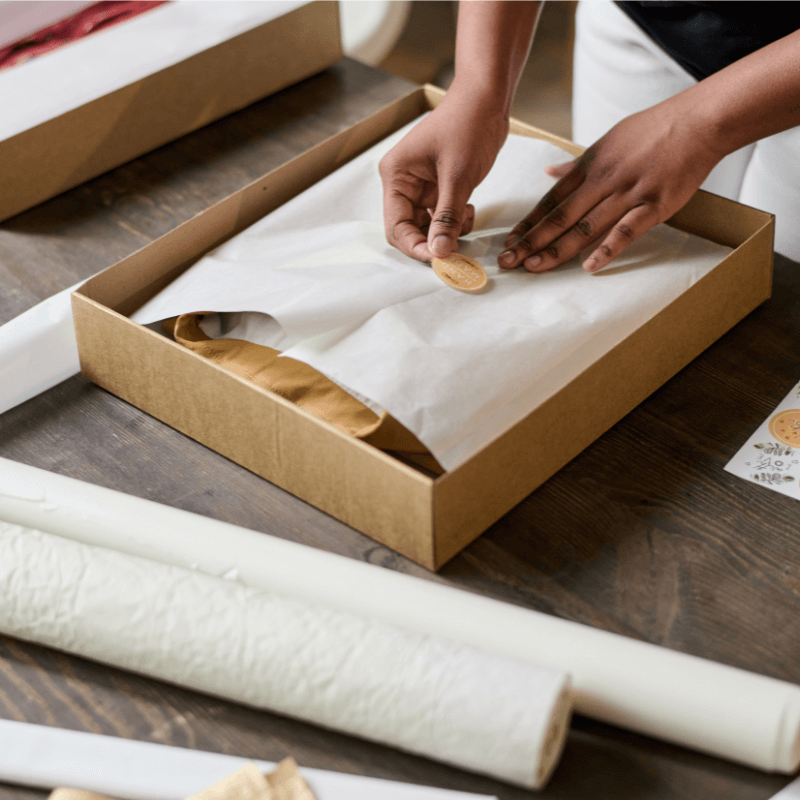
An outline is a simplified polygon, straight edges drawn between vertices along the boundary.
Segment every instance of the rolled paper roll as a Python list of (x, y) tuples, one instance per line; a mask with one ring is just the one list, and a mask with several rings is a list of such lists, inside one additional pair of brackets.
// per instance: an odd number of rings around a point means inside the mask
[(0, 518), (80, 540), (220, 576), (234, 570), (243, 583), (353, 613), (362, 613), (408, 630), (442, 636), (494, 654), (564, 670), (571, 674), (576, 711), (593, 718), (771, 772), (793, 773), (800, 762), (800, 688), (792, 684), (466, 592), (440, 583), (402, 574), (29, 467), (0, 459)]
[(542, 787), (557, 764), (567, 733), (571, 703), (566, 673), (488, 654), (438, 637), (406, 631), (369, 618), (286, 597), (258, 588), (0, 521), (0, 632), (259, 708), (263, 708), (402, 749), (529, 788)]
[(50, 297), (0, 327), (0, 413), (3, 413), (80, 372), (80, 364), (73, 323), (70, 294), (81, 286), (81, 282)]

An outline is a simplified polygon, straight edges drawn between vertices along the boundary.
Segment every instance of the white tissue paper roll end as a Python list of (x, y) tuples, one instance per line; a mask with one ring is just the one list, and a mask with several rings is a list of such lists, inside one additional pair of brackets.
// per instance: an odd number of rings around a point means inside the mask
[(557, 763), (567, 733), (571, 701), (567, 673), (487, 653), (441, 638), (412, 632), (347, 612), (339, 611), (226, 580), (0, 521), (0, 632), (226, 698), (366, 738), (530, 788), (542, 787)]
[(776, 758), (775, 771), (788, 774), (796, 772), (800, 766), (800, 692), (787, 700), (776, 748)]

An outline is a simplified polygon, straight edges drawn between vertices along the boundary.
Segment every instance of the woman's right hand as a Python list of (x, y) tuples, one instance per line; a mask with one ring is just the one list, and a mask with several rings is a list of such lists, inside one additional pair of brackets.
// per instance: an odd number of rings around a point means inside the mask
[(380, 162), (380, 172), (383, 184), (384, 219), (387, 242), (419, 261), (431, 261), (433, 256), (444, 257), (457, 250), (457, 238), (471, 231), (474, 221), (474, 207), (468, 204), (471, 193), (488, 173), (508, 133), (509, 121), (496, 97), (481, 98), (474, 88), (463, 88), (454, 83), (438, 107), (403, 138)]

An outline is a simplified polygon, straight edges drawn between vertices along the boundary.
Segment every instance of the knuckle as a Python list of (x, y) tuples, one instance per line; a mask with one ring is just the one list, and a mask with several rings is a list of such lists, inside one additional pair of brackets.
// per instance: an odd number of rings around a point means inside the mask
[(515, 243), (514, 248), (515, 250), (527, 252), (531, 252), (533, 248), (529, 240), (524, 238)]
[(433, 217), (432, 222), (447, 228), (453, 228), (460, 227), (461, 222), (458, 214), (452, 209), (442, 209)]
[(561, 206), (558, 206), (548, 213), (547, 218), (549, 223), (559, 228), (563, 228), (566, 227), (567, 221), (566, 213)]
[(558, 201), (552, 194), (547, 193), (540, 203), (540, 209), (546, 213), (546, 214), (550, 214), (558, 205)]
[(559, 255), (559, 249), (555, 244), (551, 244), (542, 251), (553, 259), (558, 259)]
[(614, 229), (619, 235), (628, 240), (632, 240), (635, 236), (635, 233), (631, 227), (623, 222), (621, 222), (616, 225)]
[(598, 248), (598, 252), (604, 256), (608, 258), (613, 257), (613, 252), (609, 246), (605, 244), (601, 244)]
[(577, 233), (586, 238), (590, 238), (593, 233), (593, 227), (589, 219), (583, 218), (576, 223), (574, 227)]

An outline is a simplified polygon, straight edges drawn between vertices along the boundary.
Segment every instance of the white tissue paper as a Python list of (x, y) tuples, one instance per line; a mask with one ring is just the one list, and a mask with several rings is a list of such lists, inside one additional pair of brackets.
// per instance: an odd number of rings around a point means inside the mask
[(496, 656), (437, 637), (406, 631), (371, 619), (193, 571), (0, 521), (0, 632), (253, 706), (298, 718), (530, 788), (541, 787), (556, 765), (566, 737), (571, 701), (566, 673)]
[[(211, 786), (248, 763), (253, 763), (264, 773), (274, 770), (274, 763), (196, 750), (4, 720), (0, 720), (0, 782), (46, 789), (66, 787), (91, 791), (122, 800), (183, 800)], [(318, 800), (498, 800), (492, 797), (317, 769), (300, 767), (300, 772)]]
[(142, 325), (183, 313), (203, 311), (242, 312), (206, 323), (207, 334), (243, 338), (281, 350), (285, 355), (305, 362), (376, 407), (385, 409), (419, 438), (446, 469), (454, 469), (519, 420), (707, 274), (731, 249), (660, 224), (641, 237), (609, 268), (595, 276), (583, 272), (577, 259), (545, 274), (500, 270), (495, 263), (509, 229), (537, 203), (554, 181), (543, 174), (544, 167), (567, 159), (563, 151), (543, 141), (510, 135), (487, 179), (472, 193), (477, 212), (475, 231), (461, 240), (460, 250), (485, 266), (490, 284), (481, 294), (465, 295), (443, 284), (428, 266), (412, 260), (385, 243), (378, 160), (410, 129), (408, 125), (206, 256), (131, 317)]
[(792, 773), (800, 763), (800, 686), (485, 597), (438, 582), (418, 578), (96, 486), (0, 458), (0, 519), (86, 543), (221, 577), (234, 571), (243, 584), (306, 602), (378, 620), (402, 629), (444, 638), (496, 655), (569, 672), (577, 711), (592, 718), (765, 770)]

